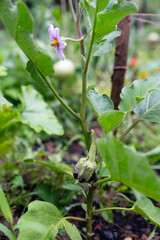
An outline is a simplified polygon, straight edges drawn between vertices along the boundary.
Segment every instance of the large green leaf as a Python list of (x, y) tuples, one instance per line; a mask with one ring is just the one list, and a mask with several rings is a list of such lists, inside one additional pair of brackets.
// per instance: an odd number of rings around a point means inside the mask
[(18, 223), (18, 227), (20, 231), (19, 235), (18, 240), (49, 240), (51, 236), (52, 238), (57, 236), (57, 234), (59, 229), (65, 228), (68, 234), (71, 238), (73, 240), (77, 239), (78, 240), (82, 240), (82, 239), (78, 231), (74, 225), (72, 225), (63, 218), (61, 214), (57, 208), (52, 204), (45, 202), (39, 201), (35, 201), (31, 203), (30, 203), (28, 207), (28, 211), (21, 217)]
[(3, 191), (2, 187), (0, 185), (0, 209), (4, 215), (5, 219), (11, 224), (12, 224), (12, 215), (10, 207)]
[(139, 103), (134, 110), (135, 113), (140, 120), (147, 120), (147, 121), (160, 123), (160, 88), (159, 90), (155, 90), (149, 93), (144, 100)]
[[(120, 36), (120, 32), (117, 28), (117, 24), (125, 17), (131, 13), (132, 13), (138, 10), (135, 4), (131, 2), (127, 2), (126, 0), (121, 0), (120, 2), (122, 3), (117, 4), (115, 0), (98, 0), (97, 19), (95, 28), (95, 32), (93, 48), (92, 55), (95, 56), (99, 56), (106, 53), (110, 50), (112, 46), (112, 42), (116, 37)], [(87, 29), (87, 31), (91, 30), (93, 26), (95, 12), (96, 4), (96, 0), (83, 0), (82, 4), (85, 9), (84, 14), (84, 18), (86, 23)]]
[(128, 111), (133, 110), (133, 108), (145, 98), (149, 92), (158, 88), (159, 88), (160, 84), (160, 73), (159, 73), (154, 76), (149, 77), (144, 80), (138, 80), (134, 81), (132, 86), (123, 88), (120, 97), (121, 95), (121, 101), (119, 106), (119, 110), (122, 111)]
[[(50, 57), (46, 55), (41, 53), (35, 45), (33, 39), (32, 35), (33, 33), (33, 20), (31, 15), (28, 9), (24, 3), (22, 2), (17, 2), (15, 5), (11, 3), (11, 0), (0, 0), (0, 18), (4, 24), (6, 28), (12, 36), (22, 50), (34, 65), (35, 68), (45, 77), (53, 74), (53, 69), (51, 59)], [(45, 83), (42, 87), (46, 87)], [(40, 79), (38, 78), (37, 82)]]
[(88, 94), (88, 96), (87, 96), (91, 103), (97, 115), (98, 116), (99, 116), (106, 111), (111, 110), (115, 109), (114, 108), (114, 106), (112, 101), (106, 94), (100, 95), (102, 94), (97, 93), (95, 89), (91, 89)]
[(119, 22), (128, 15), (132, 13), (137, 11), (137, 7), (134, 3), (130, 2), (125, 1), (127, 0), (122, 0), (120, 2), (122, 3), (118, 4), (115, 4), (109, 9), (105, 11), (98, 13), (97, 18), (95, 30), (95, 34), (94, 41), (97, 41), (101, 39), (106, 35), (116, 30), (116, 27)]
[(144, 199), (136, 201), (131, 209), (131, 211), (133, 211), (137, 213), (142, 215), (148, 219), (152, 222), (159, 227), (160, 227), (160, 208), (154, 206), (152, 202), (149, 199), (145, 198)]
[[(54, 238), (58, 234), (58, 229), (63, 228), (62, 220), (63, 218), (61, 214), (55, 206), (49, 203), (40, 201), (33, 201), (35, 202), (31, 202), (28, 206), (28, 210), (20, 219), (18, 223), (18, 227), (20, 231), (19, 235), (18, 240), (29, 240), (27, 239), (34, 240), (42, 240), (44, 236), (48, 233), (48, 232), (50, 228), (52, 233), (51, 233)], [(48, 239), (50, 238), (45, 238)]]
[(93, 45), (93, 49), (92, 52), (93, 56), (100, 56), (107, 53), (111, 50), (113, 44), (112, 44), (114, 39), (120, 36), (121, 35), (121, 31), (117, 29), (117, 30), (114, 31), (108, 34), (103, 38), (101, 39), (103, 40), (98, 41)]
[(98, 119), (98, 121), (102, 127), (103, 127), (106, 132), (107, 133), (113, 130), (122, 122), (124, 117), (124, 113), (120, 111), (114, 110), (109, 110), (111, 111), (107, 111), (103, 113), (102, 113)]
[(26, 124), (27, 124), (37, 132), (44, 131), (49, 134), (63, 135), (63, 130), (62, 126), (58, 121), (56, 117), (51, 109), (47, 104), (39, 93), (31, 86), (23, 86), (22, 89), (22, 94), (21, 98), (22, 106), (21, 121)]
[(127, 185), (132, 188), (134, 188), (138, 191), (160, 202), (160, 180), (156, 174), (151, 168), (146, 158), (143, 154), (137, 152), (133, 149), (129, 147), (118, 141), (115, 137), (111, 135), (107, 135), (104, 139), (98, 139), (97, 143), (98, 147), (98, 150), (103, 158), (109, 170), (111, 175), (111, 179), (119, 181)]
[[(104, 10), (108, 5), (111, 0), (98, 0), (98, 8), (97, 12), (100, 12)], [(89, 5), (95, 8), (96, 6), (96, 4), (97, 0), (85, 0), (86, 3), (87, 1)]]
[(37, 68), (36, 70), (36, 67), (30, 59), (27, 63), (26, 68), (26, 69), (30, 74), (33, 80), (37, 82), (39, 85), (39, 86), (43, 86), (43, 87), (44, 92), (47, 88), (47, 85), (45, 81), (44, 82), (44, 78), (43, 76)]

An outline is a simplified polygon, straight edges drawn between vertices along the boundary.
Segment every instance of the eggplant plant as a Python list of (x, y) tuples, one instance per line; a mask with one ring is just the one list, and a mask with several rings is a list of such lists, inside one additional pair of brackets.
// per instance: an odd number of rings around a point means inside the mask
[[(28, 206), (28, 211), (22, 216), (21, 216), (17, 225), (13, 226), (12, 214), (2, 189), (0, 187), (0, 207), (6, 219), (11, 224), (11, 231), (0, 223), (0, 230), (4, 232), (10, 240), (18, 239), (19, 240), (55, 240), (59, 230), (64, 228), (69, 236), (73, 240), (79, 240), (83, 238), (76, 226), (71, 224), (68, 220), (82, 221), (86, 223), (86, 239), (91, 240), (93, 235), (92, 226), (93, 215), (108, 210), (116, 210), (129, 211), (141, 214), (155, 224), (160, 227), (160, 209), (154, 206), (150, 198), (160, 202), (160, 179), (152, 168), (149, 163), (147, 154), (139, 152), (126, 145), (123, 141), (129, 132), (141, 121), (146, 121), (160, 123), (160, 73), (143, 80), (135, 80), (132, 86), (122, 88), (121, 99), (118, 109), (114, 109), (114, 105), (110, 97), (105, 94), (101, 95), (93, 88), (88, 91), (87, 86), (88, 72), (91, 60), (96, 56), (100, 56), (110, 51), (112, 47), (111, 43), (116, 37), (120, 36), (121, 32), (117, 27), (117, 24), (128, 15), (137, 11), (137, 7), (133, 2), (124, 0), (76, 0), (76, 6), (74, 6), (72, 0), (68, 1), (78, 35), (77, 39), (66, 37), (62, 37), (59, 28), (50, 23), (48, 31), (51, 42), (51, 47), (63, 61), (65, 57), (62, 49), (67, 48), (67, 42), (71, 40), (73, 45), (76, 41), (80, 43), (80, 52), (82, 59), (82, 80), (81, 109), (80, 113), (70, 107), (63, 99), (55, 88), (50, 80), (50, 76), (54, 74), (53, 64), (51, 57), (40, 51), (34, 42), (33, 33), (33, 19), (29, 10), (25, 4), (21, 1), (0, 0), (0, 17), (5, 27), (27, 57), (28, 61), (26, 67), (34, 82), (35, 81), (46, 91), (50, 90), (57, 99), (68, 112), (68, 118), (75, 118), (80, 124), (88, 151), (88, 155), (80, 159), (70, 174), (75, 181), (70, 182), (70, 189), (75, 189), (85, 191), (86, 201), (86, 218), (81, 218), (70, 216), (64, 217), (54, 204), (42, 201), (33, 201)], [(120, 182), (144, 194), (146, 197), (141, 200), (136, 201), (131, 208), (115, 207), (96, 209), (93, 203), (93, 198), (95, 190), (103, 184), (114, 180)], [(47, 123), (53, 116), (43, 119), (32, 115), (33, 108), (37, 108), (41, 106), (34, 103), (40, 100), (29, 94), (27, 98), (27, 93), (23, 87), (25, 102), (25, 107), (27, 110), (27, 105), (34, 106), (20, 116), (23, 122), (29, 122), (33, 128), (41, 128), (48, 133), (60, 135), (64, 133), (57, 120), (52, 124)], [(95, 133), (86, 122), (86, 110), (87, 100), (93, 105), (93, 111), (97, 116), (97, 120), (102, 129), (103, 138), (97, 138)], [(115, 131), (124, 123), (128, 120), (127, 116), (134, 113), (136, 117), (132, 124), (126, 128), (124, 132), (120, 137), (116, 137)], [(82, 14), (86, 25), (86, 34), (82, 34), (81, 21)], [(7, 107), (7, 101), (3, 98), (3, 108)], [(108, 170), (102, 173), (101, 165)], [(19, 228), (19, 233), (16, 237), (15, 230)]]

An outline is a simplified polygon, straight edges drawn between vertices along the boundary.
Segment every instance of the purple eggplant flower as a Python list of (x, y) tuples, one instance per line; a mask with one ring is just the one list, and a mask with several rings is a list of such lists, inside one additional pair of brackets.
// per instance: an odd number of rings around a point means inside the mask
[(59, 34), (59, 28), (54, 28), (54, 27), (51, 23), (48, 29), (49, 35), (49, 36), (52, 42), (51, 45), (52, 46), (54, 47), (56, 51), (58, 56), (63, 60), (65, 59), (65, 57), (63, 53), (62, 49), (66, 47), (67, 44), (63, 41), (60, 39)]

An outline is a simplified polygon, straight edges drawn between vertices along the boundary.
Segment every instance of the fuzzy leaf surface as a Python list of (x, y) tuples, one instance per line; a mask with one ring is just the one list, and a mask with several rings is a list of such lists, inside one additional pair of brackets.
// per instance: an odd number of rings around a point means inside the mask
[(121, 97), (121, 101), (119, 105), (119, 110), (122, 111), (128, 111), (133, 110), (134, 107), (138, 104), (147, 96), (150, 91), (155, 90), (160, 87), (160, 73), (159, 73), (154, 76), (151, 76), (149, 77), (144, 80), (136, 80), (134, 81), (132, 86), (123, 88), (120, 97)]
[(106, 111), (111, 110), (115, 109), (114, 108), (114, 106), (112, 101), (106, 94), (100, 95), (102, 94), (97, 93), (95, 89), (91, 89), (88, 94), (88, 96), (87, 96), (91, 103), (97, 115), (98, 116), (99, 116)]
[(18, 227), (20, 231), (19, 235), (18, 240), (37, 240), (50, 239), (56, 237), (57, 234), (59, 229), (63, 229), (63, 227), (64, 227), (66, 231), (71, 238), (73, 240), (77, 239), (78, 240), (82, 240), (78, 230), (76, 229), (75, 225), (70, 224), (69, 222), (65, 220), (59, 211), (54, 205), (47, 202), (37, 201), (33, 201), (35, 202), (31, 202), (28, 206), (28, 210), (20, 219), (18, 223)]
[(102, 139), (97, 139), (97, 144), (98, 150), (103, 158), (109, 170), (111, 175), (111, 179), (116, 180), (125, 184), (132, 188), (133, 188), (142, 193), (160, 202), (160, 180), (156, 174), (152, 169), (149, 164), (144, 154), (140, 153), (118, 141), (113, 135), (108, 135)]
[(155, 90), (149, 93), (144, 100), (139, 103), (134, 110), (135, 113), (138, 118), (142, 120), (146, 120), (150, 122), (153, 122), (160, 123), (160, 88), (157, 90)]
[(109, 52), (112, 48), (113, 42), (115, 39), (116, 38), (120, 36), (121, 35), (121, 31), (119, 30), (115, 30), (117, 31), (114, 31), (108, 34), (103, 38), (102, 39), (102, 40), (96, 42), (93, 47), (93, 51), (92, 52), (93, 56), (100, 56), (105, 54)]
[(111, 111), (107, 111), (103, 113), (102, 113), (98, 119), (98, 121), (103, 128), (106, 132), (107, 133), (113, 130), (122, 122), (124, 117), (124, 113), (120, 111), (114, 110), (109, 110)]
[(21, 121), (26, 124), (30, 126), (32, 128), (37, 132), (44, 131), (49, 134), (63, 135), (63, 128), (61, 124), (58, 121), (56, 117), (53, 112), (49, 106), (44, 100), (40, 93), (39, 93), (31, 86), (23, 86), (22, 89), (22, 93), (21, 100), (22, 106)]
[(95, 42), (101, 39), (106, 35), (116, 30), (117, 26), (118, 23), (124, 18), (130, 14), (137, 11), (137, 7), (134, 3), (130, 2), (125, 1), (127, 0), (122, 0), (120, 4), (115, 4), (109, 9), (105, 11), (103, 11), (97, 14), (97, 20), (95, 30), (95, 35), (94, 40)]
[(154, 206), (152, 202), (147, 198), (145, 198), (140, 200), (139, 200), (135, 202), (132, 208), (134, 212), (135, 212), (142, 215), (148, 219), (152, 222), (157, 226), (160, 227), (160, 208)]
[(63, 224), (67, 233), (70, 237), (72, 240), (76, 240), (74, 239), (78, 240), (82, 240), (82, 239), (78, 230), (75, 225), (73, 225), (67, 221), (65, 220), (64, 219)]
[(51, 228), (51, 233), (52, 237), (56, 237), (58, 230), (63, 228), (62, 220), (63, 218), (61, 214), (57, 208), (52, 204), (46, 202), (38, 201), (33, 201), (35, 202), (31, 202), (28, 206), (28, 210), (20, 219), (18, 223), (18, 227), (20, 231), (19, 235), (18, 240), (29, 240), (27, 239), (34, 240), (41, 240), (47, 233), (50, 228)]

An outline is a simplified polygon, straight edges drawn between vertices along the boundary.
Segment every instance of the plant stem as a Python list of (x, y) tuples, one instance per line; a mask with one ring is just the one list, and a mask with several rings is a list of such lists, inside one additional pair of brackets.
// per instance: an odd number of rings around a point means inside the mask
[(93, 204), (93, 194), (94, 192), (92, 187), (89, 187), (89, 189), (87, 197), (87, 233), (86, 240), (91, 240), (92, 236), (92, 220)]
[[(82, 87), (82, 93), (81, 112), (81, 125), (83, 129), (84, 127), (86, 132), (87, 131), (88, 132), (86, 126), (86, 105), (87, 95), (86, 91), (87, 87), (87, 76), (89, 64), (90, 61), (92, 48), (94, 40), (95, 32), (96, 21), (97, 15), (98, 4), (98, 0), (96, 2), (96, 6), (94, 18), (94, 22), (93, 26), (92, 35), (89, 47), (89, 50), (83, 72)], [(91, 240), (92, 238), (92, 218), (93, 204), (93, 200), (94, 188), (91, 186), (90, 186), (88, 191), (87, 200), (87, 233), (86, 240)], [(88, 134), (87, 132), (86, 135), (87, 140), (88, 138)], [(90, 139), (90, 143), (91, 145), (91, 141)], [(87, 144), (87, 141), (86, 142)]]
[(85, 121), (83, 121), (80, 117), (80, 122), (81, 126), (85, 139), (85, 140), (87, 147), (88, 151), (89, 151), (91, 143), (90, 132), (89, 130), (88, 132), (87, 126)]
[[(83, 41), (80, 41), (80, 46), (82, 58), (82, 69), (84, 69), (84, 59), (83, 59), (85, 56), (85, 52), (84, 41), (81, 29), (80, 22), (80, 4), (79, 0), (77, 2), (77, 18), (74, 11), (73, 6), (72, 0), (69, 0), (69, 5), (73, 18), (73, 19), (75, 23), (78, 35), (78, 37), (83, 39)], [(79, 119), (80, 121), (81, 127), (84, 135), (87, 147), (88, 151), (89, 149), (91, 144), (90, 133), (87, 128), (86, 122), (84, 117), (84, 119), (79, 118), (81, 119)], [(81, 108), (82, 110), (82, 105)], [(82, 94), (83, 96), (83, 93)]]
[(63, 41), (67, 41), (78, 42), (85, 40), (84, 39), (83, 37), (78, 39), (71, 38), (65, 37), (61, 37), (62, 42)]
[(57, 230), (59, 225), (62, 223), (63, 223), (64, 220), (68, 219), (72, 220), (85, 221), (86, 223), (86, 219), (80, 218), (69, 216), (70, 217), (66, 217), (62, 218), (56, 226), (53, 226), (51, 225), (48, 230), (46, 234), (45, 235), (42, 240), (47, 240), (50, 234), (54, 229)]
[[(74, 111), (74, 110), (69, 107), (63, 100), (55, 89), (52, 85), (50, 81), (49, 77), (44, 77), (38, 69), (36, 68), (37, 71), (39, 75), (48, 86), (52, 92), (59, 101), (67, 110), (69, 112), (76, 118), (79, 120), (81, 120), (80, 116), (75, 112)], [(34, 66), (36, 67), (35, 64)]]
[(72, 0), (69, 0), (69, 3), (68, 1), (70, 9), (73, 17), (73, 19), (76, 25), (77, 18), (76, 20), (75, 12), (74, 12)]
[(111, 180), (111, 179), (112, 178), (108, 177), (106, 178), (105, 178), (94, 183), (93, 186), (94, 188), (97, 187), (97, 186), (107, 182)]
[[(78, 0), (77, 3), (77, 12), (76, 25), (77, 31), (79, 38), (82, 38), (83, 39), (80, 43), (81, 54), (84, 58), (85, 55), (85, 52), (84, 41), (82, 33), (80, 22), (80, 1)], [(83, 59), (82, 61), (82, 66), (84, 69)]]
[(87, 84), (87, 76), (89, 64), (90, 61), (92, 48), (94, 40), (95, 33), (96, 19), (98, 6), (98, 2), (97, 0), (96, 6), (94, 18), (94, 21), (93, 26), (91, 39), (89, 47), (89, 49), (85, 65), (83, 73), (82, 91), (82, 97), (81, 112), (81, 116), (82, 120), (85, 120), (86, 110), (86, 102), (87, 98), (86, 94)]
[(118, 207), (107, 207), (109, 208), (97, 209), (99, 210), (95, 210), (91, 213), (97, 213), (109, 210), (119, 210), (132, 211), (132, 208), (128, 208)]
[[(95, 32), (96, 20), (98, 4), (98, 2), (97, 0), (95, 14), (94, 18), (94, 22), (93, 26), (92, 35), (89, 47), (89, 50), (86, 62), (83, 70), (82, 85), (82, 92), (81, 109), (81, 124), (83, 131), (86, 140), (87, 146), (91, 144), (90, 134), (88, 130), (87, 131), (86, 120), (86, 108), (87, 94), (86, 89), (87, 91), (87, 76), (89, 64), (91, 56), (91, 54), (94, 38)], [(84, 57), (84, 54), (82, 50), (81, 53)], [(82, 42), (81, 42), (82, 44), (84, 43)], [(83, 66), (82, 67), (83, 69)]]
[(142, 120), (140, 119), (136, 119), (133, 123), (124, 133), (119, 139), (121, 142), (127, 134)]
[(10, 223), (12, 232), (15, 240), (17, 239), (16, 236), (13, 225), (14, 224)]
[(64, 218), (66, 219), (64, 220), (74, 220), (86, 222), (87, 220), (86, 219), (75, 217), (69, 216)]
[(45, 78), (43, 77), (45, 81), (50, 89), (54, 94), (55, 96), (64, 107), (75, 117), (79, 120), (80, 120), (80, 116), (74, 112), (74, 110), (69, 107), (63, 100), (54, 88), (51, 83), (48, 77)]
[[(96, 3), (96, 8), (94, 18), (94, 22), (93, 26), (92, 35), (89, 47), (89, 50), (86, 62), (84, 63), (85, 54), (84, 41), (80, 41), (80, 46), (82, 58), (82, 68), (83, 72), (82, 81), (82, 91), (81, 110), (81, 116), (80, 121), (83, 133), (84, 134), (86, 143), (88, 150), (90, 149), (91, 143), (90, 133), (87, 128), (86, 121), (86, 109), (87, 91), (86, 93), (87, 87), (87, 75), (89, 64), (90, 61), (92, 48), (94, 40), (96, 21), (98, 5), (98, 0)], [(92, 236), (92, 221), (93, 201), (93, 197), (94, 189), (91, 185), (88, 190), (87, 201), (87, 233), (86, 240), (91, 240)], [(83, 38), (83, 37), (80, 24), (80, 0), (77, 1), (77, 17), (75, 16), (73, 8), (72, 0), (69, 0), (69, 3), (73, 18), (76, 24), (76, 26), (79, 38)]]

